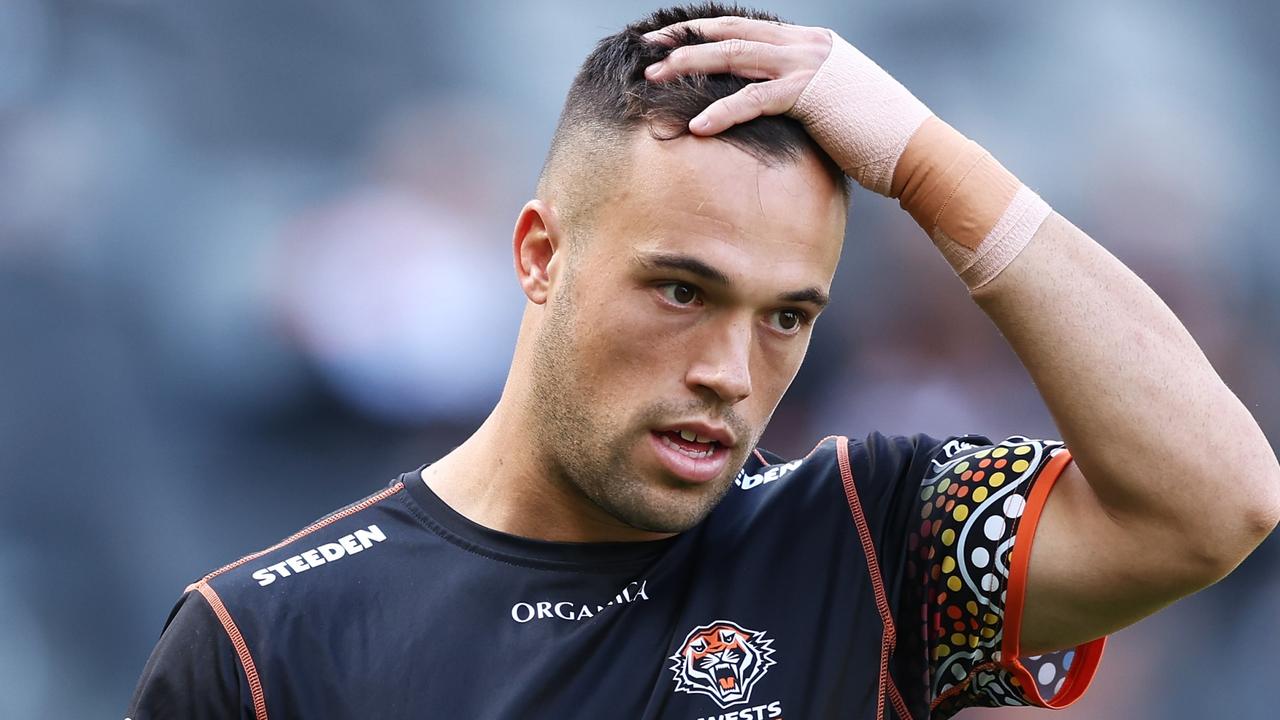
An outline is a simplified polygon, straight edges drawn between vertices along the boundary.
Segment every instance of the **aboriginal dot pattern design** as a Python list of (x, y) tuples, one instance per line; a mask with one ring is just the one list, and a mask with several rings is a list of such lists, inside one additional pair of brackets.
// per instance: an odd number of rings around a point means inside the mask
[[(1002, 667), (1000, 654), (1011, 553), (1030, 490), (1050, 458), (1064, 449), (1062, 443), (1014, 436), (996, 445), (977, 446), (964, 444), (949, 457), (934, 458), (920, 488), (918, 522), (909, 539), (908, 577), (923, 578), (923, 616), (927, 649), (932, 718), (947, 718), (965, 706), (1021, 706), (1037, 704), (1033, 695)], [(1052, 698), (1062, 686), (1074, 657), (1072, 650), (1021, 659), (1036, 680), (1040, 698)]]

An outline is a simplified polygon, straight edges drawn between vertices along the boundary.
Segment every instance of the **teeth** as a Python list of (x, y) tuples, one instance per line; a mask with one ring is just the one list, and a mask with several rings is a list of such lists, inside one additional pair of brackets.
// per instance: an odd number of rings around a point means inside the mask
[(708, 449), (704, 451), (692, 451), (678, 445), (666, 437), (661, 437), (662, 441), (668, 446), (690, 457), (697, 458), (705, 458), (711, 456), (714, 449)]
[(713, 439), (710, 437), (697, 434), (689, 430), (680, 430), (678, 433), (681, 438), (686, 441), (707, 444), (712, 443)]

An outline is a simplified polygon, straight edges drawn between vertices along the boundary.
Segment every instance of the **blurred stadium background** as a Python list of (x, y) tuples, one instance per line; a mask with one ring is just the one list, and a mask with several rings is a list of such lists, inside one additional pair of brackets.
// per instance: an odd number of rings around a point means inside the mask
[[(166, 3), (153, 0), (5, 0), (0, 6), (0, 716), (7, 718), (119, 717), (172, 603), (186, 583), (445, 452), (474, 428), (498, 396), (522, 303), (507, 257), (511, 226), (533, 183), (571, 76), (595, 40), (654, 7), (640, 2), (252, 2)], [(947, 120), (983, 144), (1054, 206), (1129, 263), (1167, 299), (1273, 438), (1280, 438), (1280, 287), (1275, 213), (1280, 121), (1280, 5), (1268, 2), (847, 2), (809, 0), (772, 7), (794, 22), (832, 27), (876, 59)], [(801, 453), (827, 432), (1054, 433), (1026, 375), (914, 224), (892, 202), (857, 192), (833, 308), (819, 325), (810, 356), (766, 438), (773, 449)], [(1272, 718), (1280, 639), (1280, 550), (1273, 539), (1228, 580), (1116, 636), (1091, 694), (1059, 718)]]

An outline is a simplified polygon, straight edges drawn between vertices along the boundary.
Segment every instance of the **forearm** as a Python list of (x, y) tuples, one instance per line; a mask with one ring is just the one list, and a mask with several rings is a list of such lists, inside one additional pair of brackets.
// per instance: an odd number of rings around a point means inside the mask
[[(1249, 414), (1218, 377), (1185, 329), (1150, 289), (1105, 250), (1060, 217), (980, 147), (936, 117), (910, 92), (849, 43), (827, 30), (721, 18), (686, 22), (719, 42), (682, 47), (645, 71), (651, 81), (660, 82), (691, 72), (716, 73), (751, 67), (753, 77), (769, 78), (710, 105), (689, 123), (690, 132), (709, 136), (762, 114), (786, 113), (796, 119), (849, 176), (868, 189), (897, 199), (935, 242), (1028, 367), (1097, 500), (1096, 507), (1072, 510), (1092, 518), (1096, 509), (1127, 525), (1120, 534), (1140, 539), (1145, 549), (1168, 540), (1222, 549), (1222, 562), (1237, 562), (1280, 518), (1280, 470), (1265, 438)], [(647, 35), (650, 40), (670, 42), (669, 28)]]
[(1075, 226), (1055, 213), (1042, 224), (1026, 248), (993, 280), (973, 293), (974, 299), (999, 328), (1030, 373), (1085, 478), (1106, 510), (1120, 522), (1160, 523), (1203, 548), (1236, 548), (1231, 557), (1242, 558), (1275, 524), (1280, 469), (1266, 439), (1247, 410), (1221, 380), (1185, 328), (1157, 295), (1124, 265)]

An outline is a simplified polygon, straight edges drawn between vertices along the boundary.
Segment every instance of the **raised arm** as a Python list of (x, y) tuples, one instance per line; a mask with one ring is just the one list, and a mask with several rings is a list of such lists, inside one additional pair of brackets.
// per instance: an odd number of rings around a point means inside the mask
[[(1222, 578), (1239, 564), (1280, 522), (1280, 465), (1256, 422), (1215, 372), (1185, 328), (1154, 292), (1112, 255), (1036, 197), (983, 150), (937, 118), (892, 77), (831, 31), (736, 18), (688, 22), (714, 42), (682, 46), (646, 74), (655, 83), (690, 72), (739, 74), (759, 81), (710, 106), (689, 123), (694, 134), (710, 135), (760, 115), (785, 113), (797, 118), (852, 178), (875, 192), (897, 198), (933, 239), (1028, 369), (1074, 458), (1054, 487), (1039, 522), (1028, 571), (1026, 603), (1022, 615), (1022, 650), (1026, 654), (1071, 647), (1114, 631)], [(663, 43), (669, 28), (649, 37)]]

